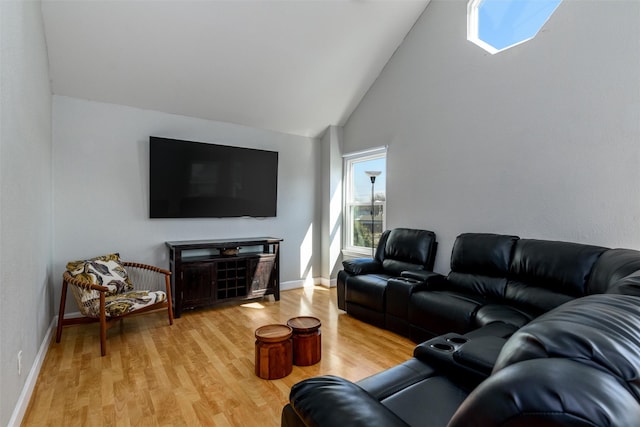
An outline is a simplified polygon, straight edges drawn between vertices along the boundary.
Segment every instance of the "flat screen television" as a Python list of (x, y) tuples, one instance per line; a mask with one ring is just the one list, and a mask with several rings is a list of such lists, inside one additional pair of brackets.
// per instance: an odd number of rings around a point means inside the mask
[(149, 180), (150, 188), (150, 218), (177, 218), (269, 217), (276, 217), (277, 197), (278, 152), (164, 138), (150, 136), (150, 156)]

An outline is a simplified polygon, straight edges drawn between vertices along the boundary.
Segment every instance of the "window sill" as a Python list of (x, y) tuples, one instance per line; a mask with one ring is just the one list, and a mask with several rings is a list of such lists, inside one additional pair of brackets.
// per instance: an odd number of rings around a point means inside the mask
[(371, 250), (365, 251), (350, 249), (343, 249), (342, 252), (343, 258), (372, 258), (371, 254)]

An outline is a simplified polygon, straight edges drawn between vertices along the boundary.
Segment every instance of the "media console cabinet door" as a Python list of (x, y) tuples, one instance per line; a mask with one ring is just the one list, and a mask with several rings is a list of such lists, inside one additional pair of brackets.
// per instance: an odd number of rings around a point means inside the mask
[(250, 291), (252, 296), (257, 296), (264, 295), (272, 282), (272, 275), (274, 271), (275, 255), (264, 255), (259, 257), (250, 259), (249, 264)]
[(215, 289), (213, 283), (215, 265), (209, 262), (195, 262), (193, 263), (182, 263), (182, 308), (186, 308), (206, 306), (216, 301)]

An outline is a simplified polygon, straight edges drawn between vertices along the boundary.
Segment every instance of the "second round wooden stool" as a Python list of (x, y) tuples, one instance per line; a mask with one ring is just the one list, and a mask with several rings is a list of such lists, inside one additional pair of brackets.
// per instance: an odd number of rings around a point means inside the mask
[(321, 324), (320, 320), (314, 317), (306, 316), (290, 318), (286, 324), (293, 330), (293, 363), (298, 366), (305, 366), (312, 365), (319, 362), (321, 358), (321, 333), (320, 328)]

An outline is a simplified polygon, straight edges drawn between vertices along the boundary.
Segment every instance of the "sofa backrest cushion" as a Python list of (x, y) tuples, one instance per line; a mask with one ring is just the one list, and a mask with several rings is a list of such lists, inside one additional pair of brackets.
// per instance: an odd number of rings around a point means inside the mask
[(504, 298), (507, 283), (507, 279), (503, 277), (493, 277), (464, 273), (455, 272), (451, 271), (447, 277), (446, 285), (447, 289), (459, 292), (472, 294), (481, 296), (489, 300), (499, 300)]
[(451, 271), (459, 273), (468, 273), (478, 275), (493, 277), (506, 277), (509, 267), (514, 245), (518, 238), (517, 236), (513, 236), (482, 233), (466, 233), (458, 236), (455, 241), (453, 246), (451, 258)]
[(396, 228), (385, 232), (384, 239), (381, 238), (378, 250), (381, 260), (383, 268), (389, 274), (399, 276), (402, 271), (409, 270), (417, 270), (421, 269), (432, 270), (436, 247), (436, 237), (434, 232), (426, 230), (411, 229), (405, 228)]
[(556, 358), (569, 359), (608, 373), (626, 384), (636, 397), (640, 400), (640, 297), (625, 295), (599, 294), (576, 299), (540, 316), (518, 330), (505, 344), (494, 366), (494, 374), (509, 366), (531, 359)]
[(604, 372), (567, 359), (535, 359), (510, 366), (491, 376), (477, 387), (473, 391), (460, 406), (447, 425), (448, 427), (495, 426), (511, 427), (524, 426), (549, 427), (553, 426), (592, 427), (598, 426), (617, 427), (637, 426), (640, 418), (640, 405), (637, 399), (624, 384), (620, 383), (615, 377)]
[(607, 249), (603, 247), (587, 245), (575, 243), (529, 239), (520, 239), (516, 244), (509, 271), (510, 279), (532, 286), (549, 289), (559, 293), (576, 297), (587, 295), (587, 285), (592, 268), (598, 259)]
[(617, 282), (629, 275), (640, 270), (640, 251), (629, 249), (611, 249), (604, 252), (599, 258), (594, 266), (592, 273), (587, 285), (587, 294), (606, 293)]
[(508, 269), (514, 246), (519, 237), (484, 233), (464, 233), (457, 237), (453, 246), (451, 258), (451, 271), (448, 275), (446, 285), (448, 289), (481, 296), (488, 299), (500, 299), (504, 297), (507, 280)]
[(538, 315), (551, 310), (569, 301), (574, 299), (574, 297), (545, 288), (533, 286), (531, 283), (526, 283), (518, 281), (509, 280), (505, 287), (504, 300), (508, 301), (509, 304), (528, 309), (534, 315)]
[(637, 271), (619, 280), (614, 283), (607, 289), (607, 293), (612, 294), (618, 294), (635, 296), (640, 297), (640, 271)]

